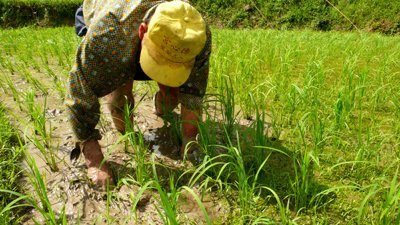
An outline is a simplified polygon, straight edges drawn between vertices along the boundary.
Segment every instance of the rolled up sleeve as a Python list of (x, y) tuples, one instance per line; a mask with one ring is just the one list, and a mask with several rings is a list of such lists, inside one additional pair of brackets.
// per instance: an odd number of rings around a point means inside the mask
[(71, 125), (73, 131), (76, 137), (80, 141), (90, 140), (92, 139), (97, 140), (101, 139), (101, 135), (97, 129), (95, 129), (100, 117), (100, 105), (99, 100), (97, 96), (90, 87), (87, 81), (83, 75), (80, 65), (79, 59), (70, 72), (69, 77), (69, 93), (66, 100), (66, 105), (68, 116), (69, 121)]

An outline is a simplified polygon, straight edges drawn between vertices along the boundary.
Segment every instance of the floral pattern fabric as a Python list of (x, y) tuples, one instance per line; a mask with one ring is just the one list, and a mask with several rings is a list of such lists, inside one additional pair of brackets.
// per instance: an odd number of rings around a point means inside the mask
[[(154, 6), (165, 1), (137, 0), (85, 0), (83, 4), (83, 13), (87, 31), (86, 35), (78, 47), (76, 54), (76, 60), (69, 74), (69, 92), (66, 101), (70, 122), (76, 137), (80, 141), (92, 139), (101, 139), (99, 131), (95, 129), (100, 117), (100, 107), (99, 98), (110, 93), (130, 80), (137, 78), (142, 81), (143, 75), (139, 62), (141, 41), (138, 35), (138, 30), (148, 10)], [(206, 91), (209, 69), (209, 58), (211, 51), (211, 32), (207, 26), (207, 42), (201, 53), (197, 56), (193, 70), (185, 84), (180, 87), (179, 100), (182, 105), (190, 109), (197, 109), (201, 107), (203, 97)]]

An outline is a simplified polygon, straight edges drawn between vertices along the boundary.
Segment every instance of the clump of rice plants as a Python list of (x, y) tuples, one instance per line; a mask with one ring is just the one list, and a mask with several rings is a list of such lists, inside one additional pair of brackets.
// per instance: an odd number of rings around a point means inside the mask
[(21, 171), (20, 162), (23, 153), (21, 148), (18, 148), (20, 140), (19, 134), (14, 127), (9, 123), (4, 106), (0, 104), (0, 173), (0, 190), (6, 190), (9, 192), (2, 192), (0, 200), (0, 224), (18, 224), (23, 220), (22, 215), (19, 211), (23, 211), (23, 207), (18, 210), (9, 211), (3, 210), (10, 203), (15, 199), (12, 192), (17, 192), (22, 189), (19, 184), (19, 180), (22, 176)]
[[(135, 175), (119, 179), (140, 185), (138, 195), (132, 194), (131, 217), (139, 221), (138, 202), (145, 191), (151, 191), (158, 208), (157, 212), (165, 223), (174, 224), (184, 221), (177, 206), (179, 197), (184, 191), (191, 194), (199, 206), (204, 217), (203, 223), (210, 223), (211, 217), (201, 203), (203, 195), (210, 193), (227, 200), (230, 211), (225, 212), (227, 220), (239, 224), (317, 224), (321, 223), (350, 224), (358, 223), (393, 224), (399, 223), (399, 188), (398, 171), (400, 123), (399, 76), (400, 67), (398, 61), (400, 54), (399, 37), (391, 37), (361, 33), (319, 33), (307, 31), (239, 30), (213, 29), (213, 52), (211, 56), (209, 82), (203, 110), (203, 120), (199, 125), (199, 134), (196, 142), (203, 154), (198, 164), (180, 174), (157, 174), (155, 170), (156, 160), (148, 160), (151, 154), (140, 130), (132, 122), (120, 140), (126, 141), (127, 147), (135, 149)], [(34, 94), (47, 91), (46, 99), (49, 104), (60, 103), (65, 95), (65, 85), (79, 39), (75, 37), (72, 28), (63, 27), (37, 30), (28, 29), (4, 30), (0, 35), (4, 47), (0, 59), (1, 85), (2, 95), (14, 100), (7, 103), (11, 109), (21, 108), (19, 118), (32, 116), (32, 120), (26, 123), (37, 131), (36, 137), (43, 146), (51, 145), (50, 127), (40, 102), (44, 101), (45, 95)], [(113, 190), (108, 191), (106, 202), (109, 208), (118, 199), (113, 197)], [(172, 135), (179, 142), (180, 122), (176, 121)], [(131, 121), (132, 109), (125, 108), (127, 122)], [(37, 192), (42, 195), (42, 205), (46, 205), (45, 193), (38, 188)], [(50, 208), (47, 210), (49, 221), (53, 221)], [(106, 216), (111, 224), (116, 218), (110, 215)], [(202, 192), (200, 196), (194, 191), (195, 187)], [(23, 195), (15, 195), (21, 199), (29, 199)], [(157, 87), (151, 83), (150, 89)]]

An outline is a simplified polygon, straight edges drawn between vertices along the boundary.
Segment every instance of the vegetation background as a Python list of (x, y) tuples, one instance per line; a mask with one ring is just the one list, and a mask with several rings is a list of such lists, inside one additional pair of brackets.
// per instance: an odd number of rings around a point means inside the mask
[[(287, 29), (306, 29), (327, 31), (332, 30), (348, 31), (357, 29), (372, 32), (379, 32), (385, 34), (398, 34), (400, 31), (400, 1), (380, 0), (190, 0), (206, 17), (208, 21), (214, 26), (226, 28), (260, 28)], [(49, 26), (66, 25), (72, 25), (76, 8), (83, 2), (81, 0), (0, 0), (0, 23), (2, 27), (13, 27), (29, 25)]]

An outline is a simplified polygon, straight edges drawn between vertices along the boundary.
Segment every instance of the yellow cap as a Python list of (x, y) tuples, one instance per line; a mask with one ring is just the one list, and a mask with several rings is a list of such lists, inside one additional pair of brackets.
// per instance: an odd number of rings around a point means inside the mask
[(152, 79), (164, 85), (172, 87), (178, 87), (185, 83), (189, 76), (193, 67), (196, 57), (205, 46), (206, 38), (206, 26), (204, 21), (199, 12), (189, 4), (181, 1), (172, 1), (159, 4), (148, 25), (148, 31), (144, 36), (140, 59), (140, 63), (143, 71)]

